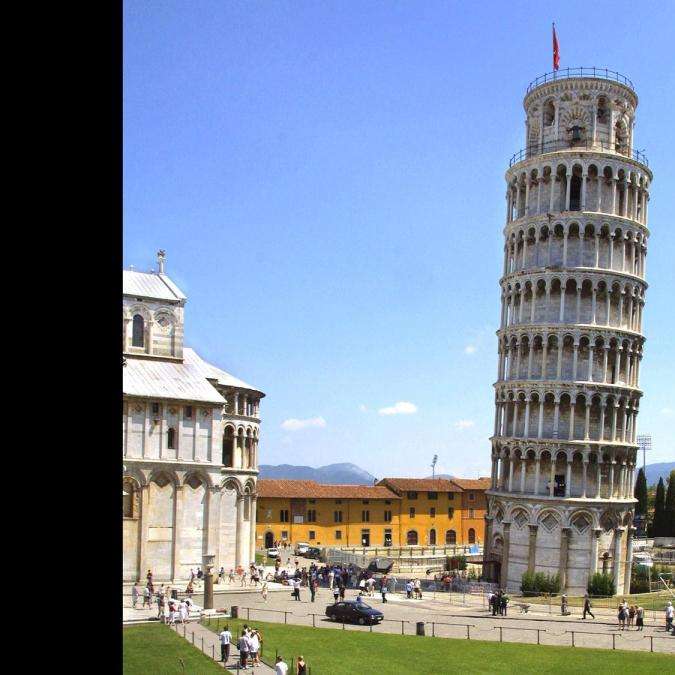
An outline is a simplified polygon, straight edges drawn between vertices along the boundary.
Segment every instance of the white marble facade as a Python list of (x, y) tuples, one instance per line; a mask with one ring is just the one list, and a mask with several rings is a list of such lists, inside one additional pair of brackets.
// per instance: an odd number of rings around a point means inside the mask
[(637, 100), (631, 81), (615, 72), (587, 69), (547, 75), (531, 84), (524, 99), (527, 148), (513, 156), (507, 173), (506, 216), (497, 371), (491, 481), (486, 519), (486, 566), (493, 579), (510, 590), (519, 590), (524, 571), (559, 573), (563, 589), (574, 595), (586, 592), (589, 575), (602, 570), (613, 576), (617, 593), (627, 593), (630, 587), (637, 444), (637, 421), (642, 393), (639, 377), (645, 339), (642, 332), (646, 287), (648, 200), (653, 176), (644, 155), (633, 148), (633, 133)]
[(164, 272), (164, 253), (159, 253), (159, 272), (124, 271), (123, 298), (123, 580), (144, 579), (149, 568), (156, 580), (186, 581), (191, 568), (202, 566), (204, 554), (215, 554), (215, 567), (228, 569), (254, 561), (255, 542), (256, 492), (261, 391), (204, 361), (191, 349), (183, 346), (184, 309), (186, 298)]

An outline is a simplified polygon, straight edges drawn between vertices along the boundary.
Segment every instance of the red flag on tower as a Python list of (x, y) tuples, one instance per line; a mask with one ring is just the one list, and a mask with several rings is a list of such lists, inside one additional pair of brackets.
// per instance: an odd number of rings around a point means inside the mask
[(560, 54), (559, 50), (559, 46), (558, 42), (555, 28), (555, 24), (553, 22), (553, 68), (556, 72), (559, 68)]

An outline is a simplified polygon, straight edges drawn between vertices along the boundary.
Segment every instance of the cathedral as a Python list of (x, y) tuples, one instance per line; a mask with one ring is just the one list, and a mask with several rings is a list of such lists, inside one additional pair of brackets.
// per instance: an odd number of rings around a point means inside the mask
[(142, 580), (150, 569), (156, 582), (188, 580), (191, 568), (204, 567), (204, 556), (210, 556), (215, 569), (245, 566), (255, 558), (256, 490), (261, 399), (265, 393), (204, 360), (192, 349), (183, 345), (186, 296), (165, 273), (165, 253), (158, 252), (158, 272), (123, 270), (123, 581)]

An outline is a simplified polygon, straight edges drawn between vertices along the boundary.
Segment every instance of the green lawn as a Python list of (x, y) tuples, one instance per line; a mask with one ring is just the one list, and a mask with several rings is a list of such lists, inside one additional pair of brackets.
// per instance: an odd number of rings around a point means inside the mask
[[(664, 609), (668, 601), (673, 599), (666, 590), (656, 592), (627, 595), (620, 595), (612, 597), (603, 598), (597, 597), (591, 598), (592, 607), (616, 609), (619, 602), (625, 599), (629, 605), (635, 604), (639, 604), (644, 608), (648, 610), (660, 611)], [(523, 601), (538, 604), (549, 605), (549, 598), (544, 596), (529, 596), (524, 598), (512, 598), (512, 602), (514, 601), (519, 602)], [(582, 607), (584, 598), (580, 596), (568, 596), (568, 603), (570, 607)], [(553, 607), (559, 608), (560, 604), (560, 595), (551, 597), (550, 601)]]
[[(349, 675), (375, 673), (379, 675), (399, 675), (403, 673), (469, 672), (474, 673), (542, 673), (621, 672), (657, 673), (672, 672), (675, 667), (675, 657), (669, 655), (568, 647), (559, 647), (410, 636), (294, 626), (256, 621), (228, 620), (230, 630), (235, 634), (245, 622), (260, 629), (264, 640), (263, 661), (273, 664), (276, 650), (282, 655), (288, 664), (302, 654), (310, 667), (313, 675)], [(203, 624), (215, 631), (216, 621)]]
[[(163, 624), (157, 623), (123, 627), (123, 671), (125, 675), (172, 674), (191, 674), (224, 673), (223, 669), (211, 659)], [(185, 668), (181, 667), (179, 659), (183, 660)]]

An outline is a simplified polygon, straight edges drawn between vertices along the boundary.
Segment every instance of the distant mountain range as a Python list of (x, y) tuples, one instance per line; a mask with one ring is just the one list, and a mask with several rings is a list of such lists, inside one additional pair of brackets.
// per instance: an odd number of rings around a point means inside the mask
[(313, 480), (322, 484), (357, 484), (361, 485), (374, 483), (375, 477), (366, 471), (351, 463), (337, 463), (320, 467), (300, 466), (286, 464), (278, 465), (260, 465), (259, 479), (280, 479)]
[(675, 469), (675, 462), (667, 462), (663, 463), (646, 464), (646, 479), (648, 486), (654, 485), (658, 483), (660, 477), (664, 478), (664, 484), (667, 480), (671, 471)]

